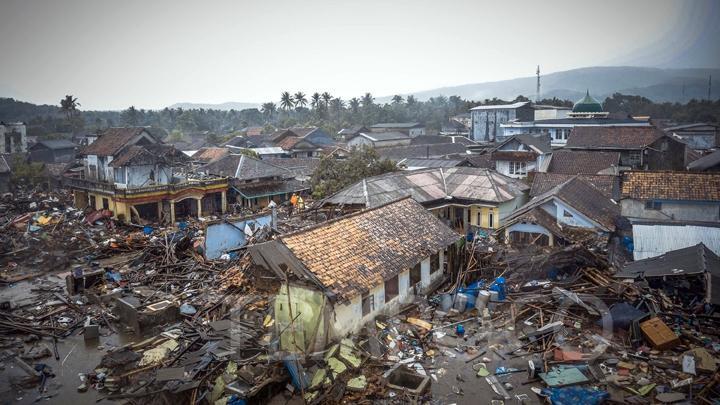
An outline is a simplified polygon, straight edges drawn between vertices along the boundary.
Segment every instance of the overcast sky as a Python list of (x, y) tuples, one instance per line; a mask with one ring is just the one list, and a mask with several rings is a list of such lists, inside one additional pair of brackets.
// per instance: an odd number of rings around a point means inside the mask
[(0, 0), (0, 95), (38, 103), (57, 104), (65, 93), (78, 96), (83, 109), (121, 109), (133, 105), (144, 108), (161, 108), (177, 102), (277, 101), (281, 91), (327, 92), (347, 98), (369, 92), (380, 96), (424, 90), (444, 86), (532, 76), (538, 63), (545, 73), (595, 65), (629, 65), (685, 67), (720, 67), (720, 1), (623, 0), (569, 1), (390, 0), (220, 1), (154, 0), (150, 1), (54, 0)]

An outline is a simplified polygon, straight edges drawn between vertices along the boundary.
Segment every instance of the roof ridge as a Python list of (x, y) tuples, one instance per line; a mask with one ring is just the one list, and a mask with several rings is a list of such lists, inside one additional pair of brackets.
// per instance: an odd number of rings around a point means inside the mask
[(398, 203), (404, 200), (411, 199), (411, 195), (408, 195), (385, 203), (371, 208), (366, 208), (352, 213), (347, 215), (335, 218), (316, 224), (291, 232), (285, 234), (279, 235), (278, 239), (282, 240), (284, 238), (308, 232), (321, 227), (352, 218), (383, 208), (393, 204)]

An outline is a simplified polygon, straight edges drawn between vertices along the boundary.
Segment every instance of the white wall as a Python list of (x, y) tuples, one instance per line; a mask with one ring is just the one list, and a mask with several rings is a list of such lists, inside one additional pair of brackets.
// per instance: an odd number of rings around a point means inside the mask
[(348, 141), (348, 146), (351, 147), (372, 146), (373, 146), (373, 142), (368, 139), (364, 137), (360, 136), (357, 136)]

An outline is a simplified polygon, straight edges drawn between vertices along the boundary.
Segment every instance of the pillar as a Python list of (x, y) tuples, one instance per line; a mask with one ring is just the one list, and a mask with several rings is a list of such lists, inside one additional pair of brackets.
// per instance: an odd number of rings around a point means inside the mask
[(196, 199), (197, 203), (197, 217), (200, 218), (202, 214), (202, 197)]
[(175, 202), (174, 200), (170, 200), (170, 220), (172, 225), (174, 226), (175, 222)]
[(227, 209), (226, 191), (224, 189), (221, 193), (221, 213), (224, 215)]
[(162, 200), (159, 200), (157, 204), (157, 215), (158, 221), (160, 221), (162, 217)]

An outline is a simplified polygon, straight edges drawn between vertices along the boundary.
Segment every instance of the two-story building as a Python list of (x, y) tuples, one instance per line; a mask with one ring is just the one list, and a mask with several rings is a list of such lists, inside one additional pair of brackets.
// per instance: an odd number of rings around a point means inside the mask
[(98, 139), (79, 152), (84, 160), (83, 178), (69, 178), (63, 179), (73, 192), (76, 208), (104, 209), (112, 211), (114, 217), (135, 223), (151, 221), (175, 223), (177, 219), (185, 217), (198, 217), (209, 214), (224, 213), (228, 182), (226, 178), (190, 176), (181, 169), (190, 160), (185, 154), (171, 146), (162, 143), (143, 127), (108, 128)]
[(489, 143), (504, 139), (504, 135), (502, 125), (506, 124), (513, 121), (532, 121), (534, 118), (534, 109), (531, 102), (518, 102), (513, 104), (493, 105), (482, 105), (470, 109), (471, 123), (470, 138), (476, 142)]
[(634, 169), (655, 170), (685, 170), (685, 159), (686, 145), (682, 142), (669, 136), (662, 131), (654, 127), (635, 127), (619, 126), (617, 127), (577, 127), (573, 129), (565, 148), (576, 150), (607, 151), (620, 153), (620, 165)]
[(504, 141), (492, 150), (491, 154), (491, 158), (495, 163), (495, 169), (500, 173), (509, 177), (516, 178), (525, 178), (529, 172), (539, 171), (543, 164), (551, 155), (552, 151), (549, 138), (545, 137), (537, 137), (527, 134), (514, 136)]

